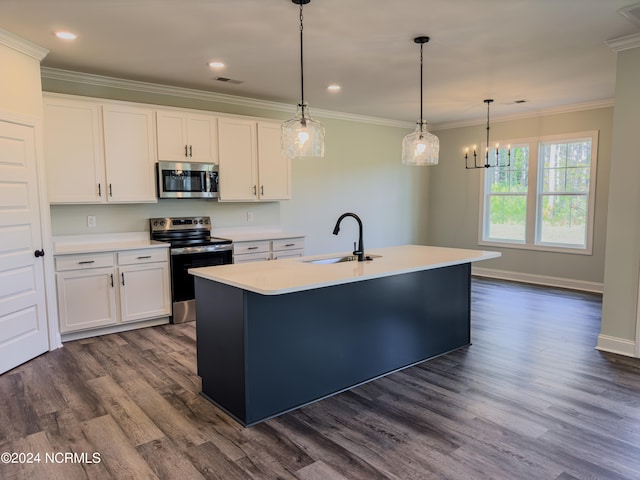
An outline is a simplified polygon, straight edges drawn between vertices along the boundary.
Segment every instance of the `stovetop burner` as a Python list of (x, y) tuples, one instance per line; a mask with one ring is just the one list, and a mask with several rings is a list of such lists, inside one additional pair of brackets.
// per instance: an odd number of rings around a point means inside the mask
[(209, 216), (202, 216), (200, 217), (174, 217), (152, 218), (149, 220), (150, 224), (150, 235), (152, 240), (160, 241), (170, 243), (173, 255), (175, 249), (188, 249), (188, 253), (193, 253), (198, 248), (209, 251), (214, 250), (231, 249), (232, 240), (220, 238), (210, 236), (211, 228), (211, 221)]

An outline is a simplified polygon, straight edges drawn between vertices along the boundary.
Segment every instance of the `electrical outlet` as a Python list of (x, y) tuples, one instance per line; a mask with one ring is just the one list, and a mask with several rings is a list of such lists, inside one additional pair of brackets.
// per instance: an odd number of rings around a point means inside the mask
[(247, 222), (252, 222), (254, 218), (254, 215), (252, 211), (247, 211)]
[(97, 223), (96, 216), (90, 216), (92, 215), (88, 216), (87, 217), (87, 227), (90, 228), (95, 228), (97, 227)]

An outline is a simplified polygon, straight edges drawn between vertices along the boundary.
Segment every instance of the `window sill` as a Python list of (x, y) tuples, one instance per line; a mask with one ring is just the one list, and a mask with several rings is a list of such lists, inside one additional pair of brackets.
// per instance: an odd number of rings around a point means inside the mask
[(479, 246), (484, 246), (500, 248), (504, 248), (526, 250), (568, 254), (581, 255), (592, 255), (592, 248), (580, 248), (562, 247), (551, 245), (536, 245), (512, 242), (502, 242), (481, 240), (477, 242)]

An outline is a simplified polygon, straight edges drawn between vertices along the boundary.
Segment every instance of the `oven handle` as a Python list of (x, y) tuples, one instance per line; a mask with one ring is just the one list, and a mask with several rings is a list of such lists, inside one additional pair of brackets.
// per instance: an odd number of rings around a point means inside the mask
[(211, 253), (231, 251), (233, 250), (232, 244), (225, 244), (221, 245), (215, 245), (203, 247), (200, 246), (196, 247), (188, 247), (170, 248), (170, 255), (198, 254), (199, 253)]

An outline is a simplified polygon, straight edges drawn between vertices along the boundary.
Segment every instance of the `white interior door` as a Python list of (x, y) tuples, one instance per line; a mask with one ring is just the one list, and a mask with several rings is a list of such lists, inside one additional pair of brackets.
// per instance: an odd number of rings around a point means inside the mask
[(48, 350), (47, 314), (45, 308), (44, 268), (42, 258), (35, 256), (35, 250), (41, 250), (40, 211), (39, 207), (34, 128), (0, 120), (0, 374)]

